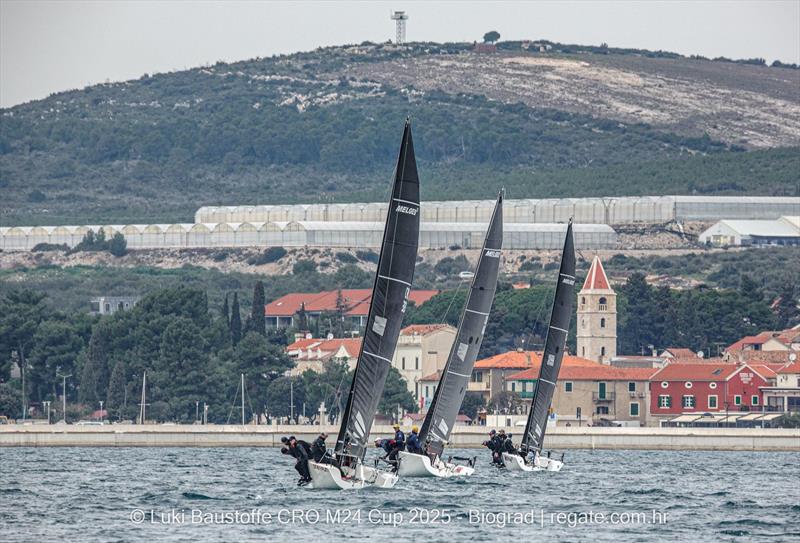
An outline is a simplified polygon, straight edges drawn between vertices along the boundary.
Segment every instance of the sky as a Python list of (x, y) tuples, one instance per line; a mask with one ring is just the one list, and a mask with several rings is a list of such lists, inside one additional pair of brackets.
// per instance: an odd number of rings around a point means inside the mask
[(688, 55), (720, 56), (800, 63), (800, 0), (741, 0), (515, 1), (511, 2), (431, 1), (236, 1), (0, 0), (0, 107), (8, 107), (62, 91), (99, 83), (137, 78), (146, 73), (168, 72), (222, 61), (234, 61), (362, 41), (384, 41), (394, 37), (394, 22), (389, 19), (391, 9), (408, 11), (407, 39), (411, 41), (479, 41), (487, 30), (497, 30), (503, 39), (549, 39), (557, 42), (669, 50)]

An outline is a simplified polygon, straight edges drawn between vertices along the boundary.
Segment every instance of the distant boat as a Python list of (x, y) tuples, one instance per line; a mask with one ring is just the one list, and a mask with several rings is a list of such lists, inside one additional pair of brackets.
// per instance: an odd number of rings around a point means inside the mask
[(439, 383), (423, 423), (419, 436), (424, 448), (424, 455), (401, 451), (399, 471), (401, 476), (424, 477), (446, 477), (471, 475), (474, 471), (473, 461), (469, 459), (458, 459), (467, 463), (466, 465), (445, 461), (441, 456), (448, 441), (463, 401), (474, 364), (479, 352), (496, 289), (503, 238), (503, 192), (498, 196), (475, 273), (469, 272), (473, 280), (459, 323), (458, 329)]
[(573, 307), (575, 275), (575, 254), (571, 220), (567, 229), (553, 305), (538, 378), (527, 422), (518, 453), (502, 453), (502, 460), (507, 469), (514, 471), (560, 471), (563, 466), (563, 461), (541, 456), (546, 426), (553, 396), (564, 353)]
[(336, 442), (332, 464), (308, 462), (314, 489), (354, 489), (372, 486), (387, 488), (393, 487), (398, 479), (397, 473), (364, 465), (370, 431), (397, 343), (414, 274), (418, 247), (420, 216), (419, 211), (419, 184), (410, 124), (407, 119), (403, 134), (366, 327), (339, 433)]

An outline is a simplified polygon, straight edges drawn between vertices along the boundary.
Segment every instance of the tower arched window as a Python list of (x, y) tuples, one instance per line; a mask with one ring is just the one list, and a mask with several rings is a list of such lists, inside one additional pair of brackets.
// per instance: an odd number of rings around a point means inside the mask
[(600, 297), (598, 302), (599, 310), (604, 311), (608, 309), (607, 301), (606, 297)]
[(605, 346), (602, 346), (601, 349), (601, 356), (606, 356), (606, 350)]
[(600, 321), (600, 326), (601, 328), (605, 328), (606, 326), (606, 320), (605, 318), (601, 318)]
[(585, 306), (586, 304), (586, 300), (585, 296), (581, 298), (581, 306)]

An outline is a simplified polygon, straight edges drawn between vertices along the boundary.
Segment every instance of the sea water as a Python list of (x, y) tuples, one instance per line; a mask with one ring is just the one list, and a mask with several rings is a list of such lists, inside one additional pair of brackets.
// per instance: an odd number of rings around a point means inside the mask
[(13, 448), (0, 451), (0, 541), (193, 541), (330, 541), (336, 538), (394, 541), (612, 541), (616, 543), (646, 541), (800, 541), (800, 457), (790, 452), (567, 451), (562, 472), (510, 473), (490, 466), (487, 450), (450, 450), (459, 456), (478, 456), (477, 474), (463, 479), (403, 478), (390, 490), (333, 491), (298, 488), (292, 459), (268, 448)]

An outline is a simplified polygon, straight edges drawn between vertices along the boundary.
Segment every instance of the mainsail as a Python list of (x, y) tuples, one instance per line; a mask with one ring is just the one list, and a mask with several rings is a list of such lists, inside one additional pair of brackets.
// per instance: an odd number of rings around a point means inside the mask
[(523, 455), (541, 451), (550, 407), (564, 353), (573, 307), (575, 275), (575, 254), (571, 220), (567, 228), (557, 285), (544, 350), (542, 354), (541, 367), (520, 449)]
[(498, 197), (464, 309), (461, 316), (457, 333), (446, 364), (420, 432), (420, 442), (426, 444), (426, 454), (440, 456), (448, 440), (462, 404), (475, 361), (479, 352), (495, 293), (502, 245), (503, 232), (502, 191)]
[(335, 448), (335, 454), (340, 465), (348, 465), (362, 460), (367, 448), (367, 442), (371, 427), (391, 364), (407, 305), (407, 301), (415, 270), (419, 233), (419, 184), (410, 124), (408, 119), (405, 125), (392, 191), (367, 323), (355, 371)]

